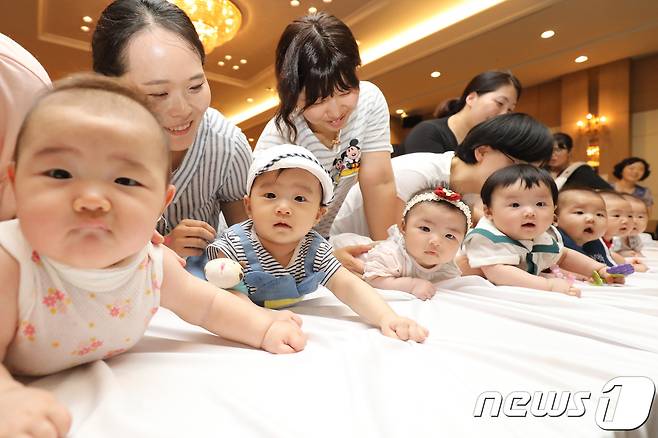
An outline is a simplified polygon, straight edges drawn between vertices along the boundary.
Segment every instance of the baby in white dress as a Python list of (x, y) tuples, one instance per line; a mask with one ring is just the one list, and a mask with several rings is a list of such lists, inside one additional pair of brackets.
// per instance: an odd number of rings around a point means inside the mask
[(422, 192), (412, 197), (404, 209), (402, 226), (393, 225), (388, 230), (389, 237), (369, 251), (366, 256), (364, 278), (369, 283), (376, 288), (405, 291), (423, 300), (432, 298), (437, 291), (436, 282), (460, 276), (461, 272), (454, 262), (455, 256), (471, 224), (471, 213), (469, 208), (461, 199), (461, 195), (439, 186), (436, 190)]

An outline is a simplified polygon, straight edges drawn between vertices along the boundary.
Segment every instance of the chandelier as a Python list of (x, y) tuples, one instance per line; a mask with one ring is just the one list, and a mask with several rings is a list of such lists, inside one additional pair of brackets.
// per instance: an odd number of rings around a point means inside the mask
[(183, 10), (189, 17), (194, 25), (197, 32), (207, 54), (211, 53), (215, 48), (231, 40), (237, 33), (241, 25), (242, 19), (241, 12), (234, 3), (229, 0), (168, 0)]

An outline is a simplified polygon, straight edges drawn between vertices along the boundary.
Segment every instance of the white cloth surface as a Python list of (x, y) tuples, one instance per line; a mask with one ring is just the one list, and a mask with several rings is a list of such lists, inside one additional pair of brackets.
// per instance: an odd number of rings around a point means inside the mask
[[(647, 376), (658, 384), (658, 311), (657, 268), (651, 273), (637, 273), (630, 277), (628, 286), (618, 287), (578, 285), (584, 290), (580, 299), (561, 294), (514, 287), (496, 287), (480, 277), (464, 277), (441, 282), (439, 292), (430, 301), (420, 301), (405, 293), (382, 290), (382, 295), (398, 313), (417, 319), (431, 331), (425, 344), (406, 343), (384, 337), (378, 330), (364, 324), (325, 288), (311, 295), (292, 309), (302, 316), (309, 339), (305, 351), (291, 355), (276, 355), (226, 342), (196, 327), (186, 324), (164, 308), (157, 312), (145, 337), (133, 350), (104, 362), (99, 361), (35, 381), (30, 384), (53, 391), (73, 412), (72, 437), (215, 437), (401, 437), (658, 437), (658, 405), (655, 400), (648, 421), (639, 429), (626, 432), (603, 431), (595, 423), (595, 410), (604, 383), (616, 376)], [(591, 391), (584, 417), (473, 417), (475, 402), (481, 392), (497, 391), (504, 395), (517, 391)], [(646, 261), (658, 268), (658, 250)]]

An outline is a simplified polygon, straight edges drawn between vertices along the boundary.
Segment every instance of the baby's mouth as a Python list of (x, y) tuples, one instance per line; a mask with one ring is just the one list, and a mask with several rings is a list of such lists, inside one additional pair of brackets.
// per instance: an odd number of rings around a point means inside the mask
[(584, 229), (584, 233), (589, 234), (593, 234), (593, 229), (590, 227), (588, 227)]
[(274, 224), (274, 227), (277, 228), (291, 229), (292, 227), (288, 224), (284, 222), (278, 222)]
[(522, 228), (527, 229), (534, 229), (536, 225), (534, 223), (528, 222), (529, 223), (524, 223), (522, 224)]

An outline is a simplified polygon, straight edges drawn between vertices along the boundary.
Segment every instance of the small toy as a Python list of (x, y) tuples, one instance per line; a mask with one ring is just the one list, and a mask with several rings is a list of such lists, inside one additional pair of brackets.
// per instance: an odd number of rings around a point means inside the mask
[(622, 277), (627, 276), (634, 273), (635, 271), (634, 267), (630, 264), (623, 264), (614, 266), (607, 269), (607, 272), (612, 276), (618, 277)]
[(212, 259), (206, 264), (204, 269), (207, 280), (212, 284), (223, 289), (232, 289), (246, 294), (248, 290), (243, 281), (244, 276), (242, 266), (237, 262), (233, 260), (225, 258)]
[(593, 271), (592, 277), (593, 279), (593, 284), (597, 286), (603, 286), (605, 282), (604, 281), (601, 277), (597, 271)]

